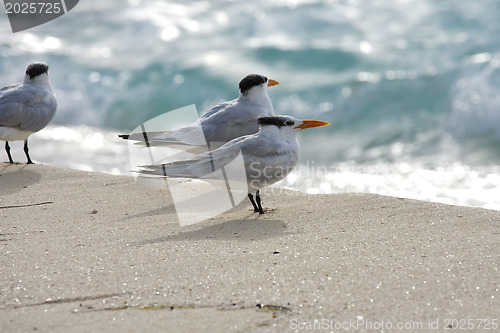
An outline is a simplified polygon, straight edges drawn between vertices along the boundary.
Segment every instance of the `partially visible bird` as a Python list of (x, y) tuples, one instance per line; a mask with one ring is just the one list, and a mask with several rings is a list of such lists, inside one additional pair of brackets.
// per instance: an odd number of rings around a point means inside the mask
[(28, 165), (33, 163), (29, 155), (28, 142), (28, 137), (32, 134), (41, 130), (51, 121), (55, 114), (57, 107), (56, 97), (49, 81), (48, 72), (49, 68), (47, 64), (42, 62), (33, 62), (27, 68), (23, 82), (6, 86), (0, 89), (0, 140), (5, 141), (5, 147), (10, 163), (14, 163), (10, 151), (9, 141), (24, 140), (24, 151), (26, 155)]
[[(248, 196), (254, 208), (254, 212), (264, 213), (259, 192), (262, 188), (284, 179), (292, 170), (299, 158), (300, 148), (297, 139), (297, 132), (303, 129), (329, 125), (327, 122), (315, 120), (299, 120), (289, 116), (270, 116), (258, 118), (260, 129), (257, 133), (239, 137), (210, 152), (197, 155), (192, 159), (172, 162), (167, 164), (145, 166), (140, 172), (145, 175), (157, 175), (166, 177), (193, 178), (206, 179), (213, 175), (215, 170), (223, 168), (236, 158), (241, 151), (247, 178)], [(254, 201), (252, 192), (256, 192), (256, 201)]]
[[(172, 131), (158, 132), (134, 133), (127, 135), (119, 135), (119, 137), (126, 139), (144, 142), (149, 146), (177, 146), (181, 145), (202, 146), (206, 147), (208, 143), (210, 149), (214, 149), (235, 138), (245, 135), (256, 133), (259, 128), (257, 119), (262, 117), (273, 116), (274, 112), (272, 104), (267, 92), (268, 87), (279, 84), (279, 82), (259, 74), (249, 74), (242, 79), (239, 84), (239, 98), (219, 104), (213, 107), (200, 117), (196, 123)], [(203, 131), (204, 137), (200, 137), (199, 132), (200, 124)], [(185, 148), (189, 151), (189, 146)]]

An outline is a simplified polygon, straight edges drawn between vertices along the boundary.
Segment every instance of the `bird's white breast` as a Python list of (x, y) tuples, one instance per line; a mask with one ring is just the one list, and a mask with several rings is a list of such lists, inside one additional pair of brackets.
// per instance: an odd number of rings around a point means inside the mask
[(0, 140), (5, 141), (12, 141), (25, 140), (34, 132), (20, 130), (13, 128), (0, 126)]

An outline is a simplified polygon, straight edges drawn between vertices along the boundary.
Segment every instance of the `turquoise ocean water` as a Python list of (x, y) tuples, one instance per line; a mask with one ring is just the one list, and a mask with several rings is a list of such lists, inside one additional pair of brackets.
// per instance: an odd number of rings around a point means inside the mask
[[(31, 138), (32, 157), (38, 162), (81, 169), (126, 174), (130, 168), (126, 146), (116, 138), (116, 133), (127, 132), (144, 122), (167, 111), (194, 104), (200, 113), (219, 102), (237, 97), (237, 82), (248, 73), (261, 73), (282, 82), (269, 90), (276, 113), (332, 122), (332, 126), (300, 133), (300, 141), (303, 151), (298, 169), (279, 185), (311, 193), (369, 192), (464, 205), (500, 209), (500, 24), (500, 5), (498, 1), (362, 0), (200, 1), (109, 0), (105, 1), (82, 1), (69, 13), (44, 25), (13, 34), (6, 15), (0, 5), (0, 85), (21, 81), (28, 62), (39, 60), (49, 62), (51, 81), (59, 100), (58, 113), (50, 126)], [(15, 158), (25, 161), (19, 142)], [(7, 159), (0, 151), (0, 161)]]

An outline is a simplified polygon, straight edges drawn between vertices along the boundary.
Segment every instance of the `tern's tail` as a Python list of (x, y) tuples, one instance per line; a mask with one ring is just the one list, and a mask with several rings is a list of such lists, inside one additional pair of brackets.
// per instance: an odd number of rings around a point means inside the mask
[(141, 141), (148, 141), (165, 134), (170, 132), (165, 132), (159, 131), (161, 132), (139, 132), (128, 134), (121, 134), (117, 136), (119, 137), (126, 140)]
[(194, 174), (192, 170), (190, 170), (189, 165), (189, 161), (179, 161), (173, 163), (154, 165), (149, 165), (141, 166), (139, 173), (142, 175), (151, 175), (178, 178), (176, 177), (189, 178), (198, 178), (198, 175)]

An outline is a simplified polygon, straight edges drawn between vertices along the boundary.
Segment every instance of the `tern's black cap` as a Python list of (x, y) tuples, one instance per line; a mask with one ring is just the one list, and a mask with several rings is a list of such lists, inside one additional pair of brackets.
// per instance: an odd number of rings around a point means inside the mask
[(260, 126), (273, 125), (279, 127), (288, 126), (292, 126), (294, 125), (294, 121), (289, 118), (291, 117), (275, 116), (270, 116), (266, 117), (262, 117), (258, 119), (258, 122)]
[(49, 68), (47, 64), (43, 62), (36, 62), (29, 65), (26, 70), (26, 74), (29, 75), (30, 79), (32, 79), (37, 76), (42, 74), (48, 71)]
[(264, 76), (259, 74), (249, 74), (240, 81), (239, 86), (240, 92), (244, 95), (253, 87), (267, 82), (268, 78)]

